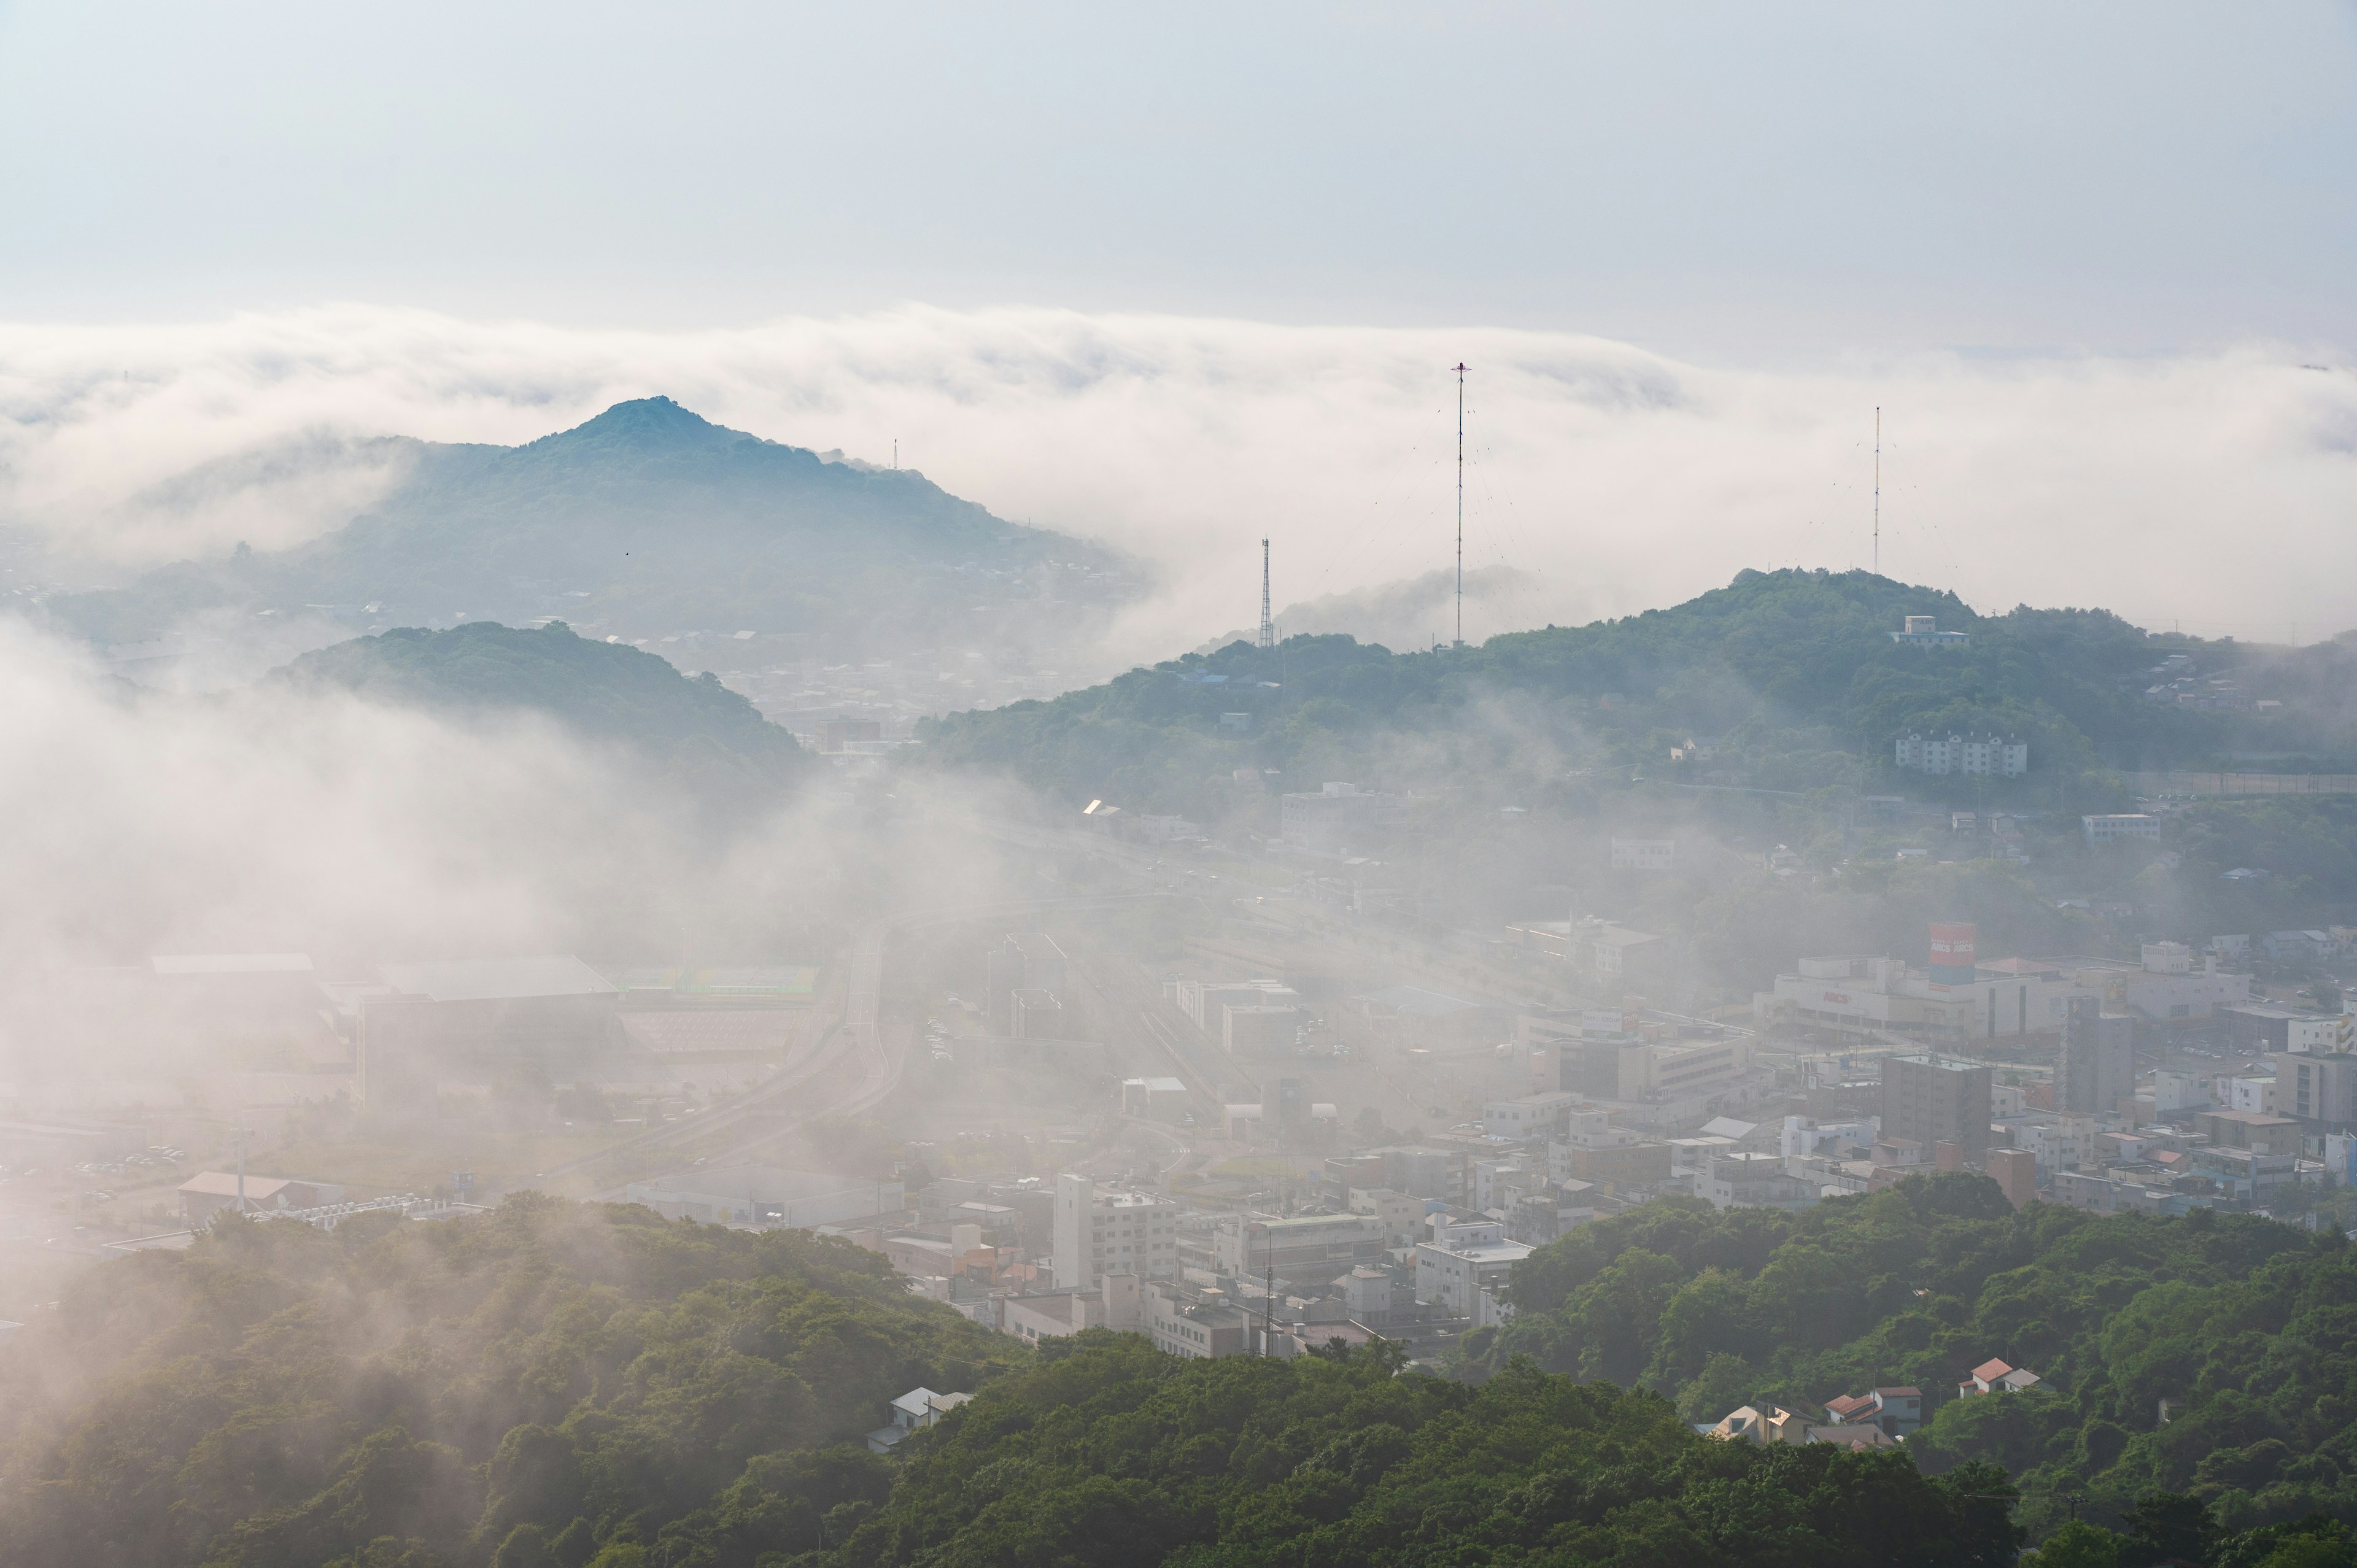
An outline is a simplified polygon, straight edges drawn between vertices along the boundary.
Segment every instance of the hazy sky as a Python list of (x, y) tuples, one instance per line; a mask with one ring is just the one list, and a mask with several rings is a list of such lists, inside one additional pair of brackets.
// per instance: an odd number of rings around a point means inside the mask
[(2349, 4), (1293, 5), (559, 5), (0, 3), (0, 316), (19, 321), (188, 320), (345, 300), (588, 325), (708, 326), (918, 302), (1227, 315), (1289, 323), (1524, 327), (1597, 333), (1702, 360), (1774, 360), (1932, 348), (2154, 353), (2268, 338), (2329, 357), (2357, 341), (2357, 21)]

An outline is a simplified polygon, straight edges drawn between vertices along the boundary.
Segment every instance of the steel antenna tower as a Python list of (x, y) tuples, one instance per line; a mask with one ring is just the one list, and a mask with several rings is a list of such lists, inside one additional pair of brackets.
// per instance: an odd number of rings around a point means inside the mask
[(1458, 379), (1457, 529), (1456, 553), (1455, 625), (1452, 646), (1458, 650), (1464, 646), (1462, 635), (1464, 450), (1464, 380), (1468, 367), (1462, 361), (1455, 369)]
[(1272, 617), (1270, 584), (1270, 540), (1265, 537), (1262, 542), (1264, 550), (1264, 578), (1257, 646), (1264, 650), (1275, 648), (1276, 641)]
[(1880, 411), (1878, 404), (1875, 413), (1875, 438), (1873, 510), (1873, 572), (1879, 575), (1878, 549)]

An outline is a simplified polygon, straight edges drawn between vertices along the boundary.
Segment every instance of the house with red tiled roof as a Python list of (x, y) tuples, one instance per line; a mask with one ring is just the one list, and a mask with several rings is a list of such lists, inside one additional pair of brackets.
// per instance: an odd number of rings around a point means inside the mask
[(2002, 1391), (2018, 1391), (2037, 1386), (2043, 1381), (2036, 1372), (2014, 1368), (2001, 1359), (1993, 1359), (1976, 1367), (1958, 1386), (1959, 1398)]

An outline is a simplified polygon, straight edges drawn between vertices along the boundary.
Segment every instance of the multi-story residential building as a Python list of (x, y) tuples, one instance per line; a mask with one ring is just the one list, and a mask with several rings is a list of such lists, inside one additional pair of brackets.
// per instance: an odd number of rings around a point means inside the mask
[(1178, 1271), (1177, 1242), (1178, 1204), (1149, 1194), (1101, 1187), (1086, 1176), (1065, 1174), (1056, 1178), (1052, 1258), (1055, 1285), (1066, 1289), (1094, 1286), (1106, 1273), (1133, 1273), (1148, 1280), (1173, 1278)]
[(1897, 767), (1935, 776), (1956, 775), (2014, 778), (2026, 775), (2029, 766), (2029, 745), (2016, 737), (1985, 734), (1936, 736), (1911, 732), (1896, 740), (1895, 759)]
[(1965, 1164), (1984, 1164), (1988, 1150), (1991, 1113), (1991, 1069), (1986, 1066), (1927, 1055), (1888, 1057), (1883, 1063), (1880, 1135), (1883, 1140), (1912, 1139), (1928, 1150), (1943, 1142), (1956, 1144)]

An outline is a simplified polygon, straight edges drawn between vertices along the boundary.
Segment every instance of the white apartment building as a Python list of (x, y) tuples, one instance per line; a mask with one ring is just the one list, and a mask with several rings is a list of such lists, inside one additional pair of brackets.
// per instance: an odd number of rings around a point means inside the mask
[(1093, 1287), (1108, 1273), (1132, 1273), (1143, 1279), (1176, 1278), (1178, 1270), (1177, 1248), (1178, 1205), (1149, 1194), (1103, 1188), (1087, 1176), (1067, 1173), (1057, 1176), (1052, 1220), (1052, 1269), (1057, 1289)]
[(1569, 1113), (1580, 1104), (1580, 1096), (1566, 1090), (1550, 1090), (1508, 1100), (1490, 1101), (1484, 1105), (1482, 1125), (1487, 1133), (1520, 1141), (1562, 1133)]
[(1931, 736), (1911, 732), (1896, 741), (1896, 766), (1932, 775), (1962, 775), (2013, 778), (2026, 775), (2029, 764), (2029, 744), (2015, 737), (1989, 734)]
[(2083, 840), (2090, 846), (2125, 840), (2138, 839), (2158, 842), (2161, 836), (2160, 821), (2147, 813), (2107, 813), (2082, 815)]
[(1442, 1305), (1452, 1316), (1474, 1318), (1480, 1293), (1501, 1287), (1513, 1266), (1535, 1250), (1526, 1244), (1501, 1240), (1483, 1243), (1469, 1243), (1454, 1246), (1432, 1242), (1420, 1243), (1415, 1250), (1415, 1299), (1420, 1305)]

